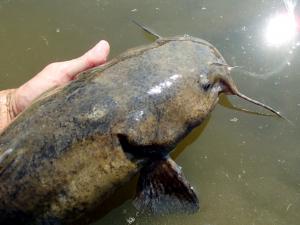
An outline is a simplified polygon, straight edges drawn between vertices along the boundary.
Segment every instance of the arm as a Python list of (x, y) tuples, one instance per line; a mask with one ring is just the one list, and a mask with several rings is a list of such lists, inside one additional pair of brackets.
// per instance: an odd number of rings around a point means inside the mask
[(90, 68), (100, 65), (106, 62), (106, 59), (109, 53), (109, 44), (105, 41), (101, 41), (91, 49), (81, 56), (77, 58), (68, 61), (51, 63), (47, 66), (40, 72), (30, 80), (18, 88), (0, 91), (0, 133), (13, 121), (15, 117), (28, 107), (36, 98), (49, 89), (63, 85), (74, 79), (75, 76), (79, 73)]

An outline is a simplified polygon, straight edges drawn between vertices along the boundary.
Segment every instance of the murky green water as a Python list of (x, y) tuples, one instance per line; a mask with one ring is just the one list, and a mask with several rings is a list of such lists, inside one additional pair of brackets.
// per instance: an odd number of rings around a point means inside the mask
[[(48, 0), (0, 0), (0, 89), (15, 87), (26, 81), (50, 62), (68, 59), (79, 55), (103, 37), (109, 41), (112, 49), (111, 58), (129, 47), (151, 42), (151, 38), (145, 34), (130, 22), (130, 17), (142, 22), (164, 36), (187, 33), (208, 40), (218, 48), (230, 64), (242, 67), (233, 71), (234, 79), (243, 92), (278, 109), (293, 122), (294, 126), (278, 118), (257, 116), (237, 111), (219, 105), (204, 125), (194, 131), (179, 147), (175, 154), (176, 160), (183, 168), (186, 175), (198, 192), (201, 200), (201, 210), (195, 215), (177, 215), (162, 217), (152, 217), (139, 215), (132, 206), (130, 199), (134, 189), (134, 183), (127, 185), (94, 214), (93, 218), (101, 217), (92, 225), (146, 224), (237, 225), (300, 225), (300, 141), (300, 85), (299, 42), (279, 47), (269, 46), (263, 38), (268, 19), (284, 9), (283, 1), (276, 0), (254, 0), (248, 1), (228, 0), (224, 1), (212, 0), (201, 1), (193, 0), (159, 0), (126, 0), (122, 1), (112, 0)], [(257, 109), (234, 98), (228, 98), (232, 103), (253, 109)], [(228, 105), (226, 99), (222, 99), (223, 105)], [(299, 6), (294, 12), (299, 12)]]

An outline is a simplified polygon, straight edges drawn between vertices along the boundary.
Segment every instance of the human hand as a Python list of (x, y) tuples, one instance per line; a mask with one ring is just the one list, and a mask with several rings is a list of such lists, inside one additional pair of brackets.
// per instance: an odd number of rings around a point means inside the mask
[(0, 132), (12, 122), (16, 116), (26, 109), (36, 98), (46, 91), (55, 87), (61, 86), (65, 84), (74, 79), (77, 74), (88, 69), (105, 63), (110, 50), (109, 44), (105, 41), (102, 40), (96, 45), (91, 49), (81, 56), (77, 58), (68, 61), (51, 63), (47, 66), (40, 72), (30, 80), (18, 88), (0, 91)]

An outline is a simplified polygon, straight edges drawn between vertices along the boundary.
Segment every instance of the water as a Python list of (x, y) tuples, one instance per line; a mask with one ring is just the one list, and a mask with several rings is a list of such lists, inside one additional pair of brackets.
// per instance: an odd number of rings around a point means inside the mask
[[(285, 5), (290, 1), (260, 0), (247, 1), (229, 0), (225, 1), (209, 0), (205, 1), (187, 0), (145, 1), (133, 0), (129, 1), (105, 0), (68, 0), (58, 1), (34, 0), (19, 1), (0, 0), (0, 89), (16, 87), (26, 81), (50, 62), (69, 59), (82, 53), (103, 37), (111, 43), (111, 58), (130, 47), (151, 42), (152, 39), (130, 22), (130, 17), (142, 22), (164, 36), (187, 33), (208, 40), (216, 46), (231, 65), (241, 66), (234, 70), (232, 75), (241, 91), (280, 110), (294, 125), (276, 118), (251, 115), (228, 108), (228, 101), (253, 110), (257, 108), (235, 98), (223, 98), (206, 122), (181, 143), (173, 155), (178, 163), (182, 166), (186, 176), (197, 191), (201, 200), (201, 211), (192, 215), (177, 215), (161, 217), (151, 217), (138, 214), (132, 206), (130, 199), (134, 192), (134, 181), (127, 185), (95, 213), (91, 215), (94, 225), (148, 224), (163, 225), (175, 224), (210, 225), (298, 225), (300, 220), (300, 138), (300, 92), (299, 37), (293, 37), (286, 43), (268, 44), (265, 33), (270, 19), (277, 14), (286, 12)], [(299, 17), (299, 7), (295, 6), (294, 11)]]

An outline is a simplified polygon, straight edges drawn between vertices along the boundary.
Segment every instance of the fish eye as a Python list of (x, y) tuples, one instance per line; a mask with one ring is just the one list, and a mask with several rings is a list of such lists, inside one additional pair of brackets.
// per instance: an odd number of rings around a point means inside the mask
[(204, 91), (207, 91), (212, 87), (212, 83), (211, 85), (208, 81), (207, 83), (201, 84), (201, 86)]
[(207, 91), (212, 88), (213, 84), (211, 83), (209, 79), (201, 77), (203, 79), (199, 79), (197, 82), (199, 86), (199, 89), (200, 87), (203, 91)]

